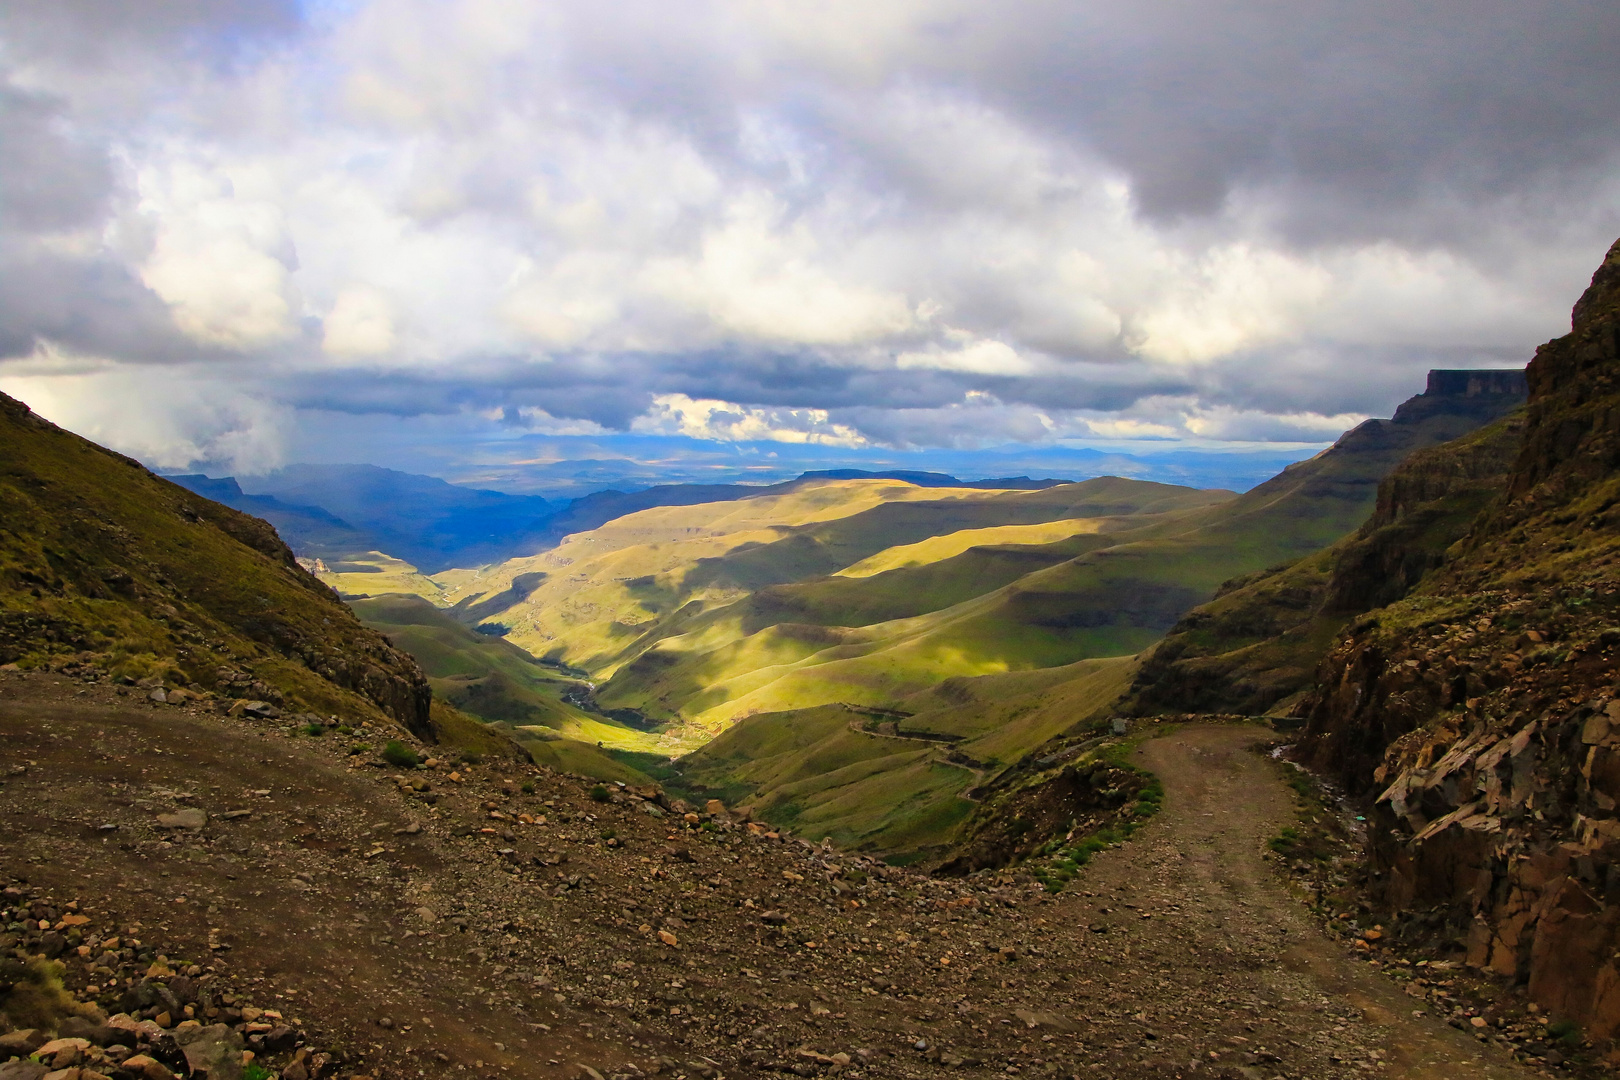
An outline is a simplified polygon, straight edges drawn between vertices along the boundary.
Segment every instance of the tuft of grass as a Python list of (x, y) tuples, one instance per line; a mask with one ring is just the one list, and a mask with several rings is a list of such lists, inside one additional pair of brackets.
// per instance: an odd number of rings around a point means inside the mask
[(299, 730), (304, 735), (317, 737), (325, 735), (326, 729), (322, 724), (311, 722), (302, 726)]
[(22, 972), (6, 977), (14, 980), (8, 990), (0, 996), (0, 1021), (7, 1021), (7, 1027), (53, 1030), (61, 1020), (80, 1013), (81, 1006), (63, 987), (62, 977), (65, 970), (64, 964), (37, 956), (25, 962)]
[(601, 803), (609, 802), (611, 796), (606, 786), (601, 784), (594, 785), (589, 793), (592, 800)]
[(385, 746), (381, 756), (389, 764), (402, 769), (415, 769), (420, 763), (420, 759), (418, 754), (405, 744), (397, 740), (390, 740)]

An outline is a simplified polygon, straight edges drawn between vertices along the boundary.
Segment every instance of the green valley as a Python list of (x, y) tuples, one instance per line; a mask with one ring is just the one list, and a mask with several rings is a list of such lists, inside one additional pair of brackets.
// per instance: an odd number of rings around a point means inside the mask
[[(1266, 688), (1237, 705), (1262, 708), (1288, 695), (1345, 620), (1321, 603), (1350, 546), (1384, 543), (1391, 534), (1377, 516), (1379, 484), (1405, 460), (1433, 462), (1426, 473), (1499, 472), (1515, 428), (1489, 424), (1522, 401), (1521, 383), (1440, 372), (1390, 420), (1367, 420), (1325, 451), (1242, 494), (1107, 477), (1034, 489), (922, 486), (891, 478), (810, 478), (713, 503), (649, 506), (563, 538), (555, 548), (490, 566), (426, 574), (378, 552), (322, 567), (367, 622), (419, 658), (438, 698), (511, 733), (545, 761), (607, 779), (634, 779), (653, 772), (690, 795), (745, 802), (761, 817), (906, 859), (941, 851), (975, 814), (972, 796), (1045, 743), (1131, 709), (1148, 710), (1176, 684), (1165, 665), (1205, 663), (1210, 652), (1249, 650)], [(1402, 522), (1408, 546), (1441, 543), (1490, 485), (1437, 490), (1452, 501)], [(1292, 606), (1300, 613), (1254, 629), (1254, 611)]]

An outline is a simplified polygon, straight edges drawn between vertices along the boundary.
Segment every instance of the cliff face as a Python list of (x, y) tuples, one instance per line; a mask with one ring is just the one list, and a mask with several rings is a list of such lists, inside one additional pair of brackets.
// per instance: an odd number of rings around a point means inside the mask
[[(1140, 716), (1174, 712), (1258, 713), (1289, 709), (1311, 685), (1315, 669), (1350, 617), (1401, 597), (1443, 560), (1446, 548), (1466, 532), (1478, 511), (1500, 492), (1519, 445), (1523, 419), (1503, 416), (1524, 402), (1525, 373), (1518, 371), (1433, 371), (1426, 392), (1404, 403), (1391, 421), (1369, 421), (1326, 453), (1366, 458), (1381, 477), (1371, 515), (1358, 531), (1316, 554), (1287, 565), (1226, 582), (1213, 600), (1188, 612), (1144, 661), (1134, 682), (1128, 710)], [(1369, 435), (1379, 439), (1376, 452), (1369, 445)]]
[[(1401, 935), (1439, 939), (1465, 951), (1468, 962), (1527, 983), (1530, 994), (1557, 1017), (1576, 1022), (1596, 1041), (1620, 1034), (1620, 697), (1615, 682), (1620, 656), (1620, 247), (1616, 243), (1574, 312), (1571, 334), (1542, 346), (1527, 371), (1530, 394), (1521, 443), (1501, 495), (1483, 510), (1440, 568), (1429, 573), (1407, 597), (1355, 620), (1322, 663), (1300, 754), (1376, 802), (1369, 834), (1379, 893)], [(1379, 574), (1406, 572), (1375, 560), (1349, 592), (1375, 598)], [(1390, 489), (1391, 509), (1425, 492)]]
[(0, 662), (37, 666), (77, 665), (80, 670), (161, 680), (169, 687), (262, 698), (309, 712), (352, 715), (379, 709), (431, 741), (430, 686), (414, 661), (358, 621), (327, 587), (305, 572), (268, 523), (212, 502), (152, 474), (135, 462), (55, 427), (0, 393)]

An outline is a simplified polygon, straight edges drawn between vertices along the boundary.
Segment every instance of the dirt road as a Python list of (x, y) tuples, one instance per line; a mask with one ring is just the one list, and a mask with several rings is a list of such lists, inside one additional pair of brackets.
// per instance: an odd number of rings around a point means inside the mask
[(1140, 1003), (1149, 1023), (1163, 1023), (1207, 1061), (1211, 1048), (1225, 1060), (1254, 1061), (1252, 1075), (1342, 1076), (1369, 1075), (1435, 1080), (1534, 1076), (1501, 1050), (1442, 1023), (1396, 985), (1320, 932), (1307, 910), (1287, 894), (1275, 869), (1263, 857), (1263, 841), (1294, 820), (1294, 800), (1270, 763), (1250, 748), (1271, 733), (1238, 726), (1194, 727), (1143, 743), (1133, 760), (1159, 775), (1166, 789), (1165, 809), (1126, 846), (1099, 854), (1077, 887), (1098, 894), (1089, 917), (1132, 926), (1117, 957), (1115, 990), (1123, 1003)]
[[(1231, 727), (1189, 728), (1144, 745), (1140, 761), (1164, 777), (1167, 808), (1124, 847), (1102, 852), (1063, 895), (1050, 898), (1022, 874), (942, 882), (718, 819), (692, 823), (621, 796), (602, 804), (578, 781), (504, 763), (426, 772), (430, 792), (408, 792), (340, 737), (294, 737), (269, 725), (141, 703), (49, 676), (0, 676), (0, 870), (91, 909), (96, 924), (219, 966), (261, 1006), (300, 1016), (319, 1043), (344, 1055), (335, 1076), (410, 1077), (695, 1077), (841, 1074), (844, 1080), (965, 1076), (1309, 1078), (1529, 1076), (1495, 1048), (1411, 1010), (1422, 1007), (1319, 933), (1260, 856), (1264, 840), (1291, 818), (1291, 797), (1267, 761), (1245, 749), (1264, 733)], [(154, 821), (183, 807), (206, 811), (206, 827), (161, 830)]]

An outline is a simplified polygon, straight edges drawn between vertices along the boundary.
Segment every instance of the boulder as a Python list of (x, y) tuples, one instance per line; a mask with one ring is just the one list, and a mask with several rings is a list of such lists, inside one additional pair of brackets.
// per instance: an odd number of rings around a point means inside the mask
[(204, 1076), (209, 1080), (241, 1080), (243, 1043), (241, 1037), (225, 1023), (210, 1026), (176, 1030), (172, 1036), (184, 1055), (192, 1077)]
[(199, 830), (207, 824), (208, 816), (205, 811), (195, 808), (186, 808), (171, 814), (162, 814), (157, 816), (156, 823), (158, 828), (172, 830)]

